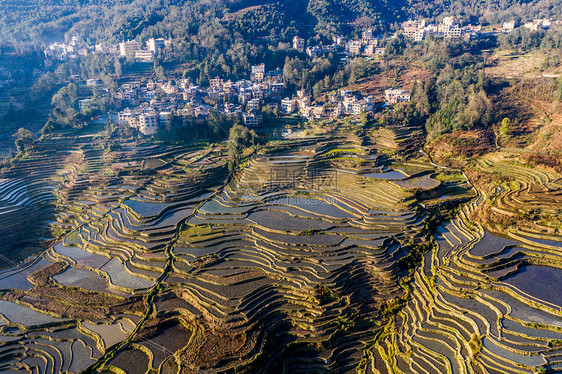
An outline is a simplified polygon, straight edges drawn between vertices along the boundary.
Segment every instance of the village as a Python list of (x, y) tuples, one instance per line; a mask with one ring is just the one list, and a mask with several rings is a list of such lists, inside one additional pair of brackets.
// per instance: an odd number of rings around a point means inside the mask
[[(287, 94), (282, 70), (278, 68), (267, 71), (264, 63), (251, 66), (249, 78), (234, 81), (216, 77), (210, 80), (208, 86), (197, 85), (189, 78), (174, 80), (150, 80), (144, 83), (123, 83), (111, 95), (100, 79), (87, 79), (86, 86), (110, 95), (111, 108), (119, 110), (118, 115), (119, 124), (137, 129), (143, 135), (155, 135), (159, 128), (186, 125), (187, 120), (199, 125), (204, 124), (211, 112), (237, 117), (244, 126), (255, 128), (264, 122), (264, 111), (277, 116), (298, 116), (305, 119), (341, 118), (374, 111), (378, 104), (389, 105), (410, 101), (410, 93), (399, 87), (388, 87), (384, 92), (384, 102), (376, 102), (375, 97), (344, 89), (333, 91), (324, 102), (314, 101), (310, 91), (299, 88), (293, 96)], [(70, 59), (96, 52), (117, 54), (139, 63), (152, 63), (157, 55), (167, 48), (173, 48), (172, 39), (150, 38), (144, 47), (135, 40), (123, 41), (117, 45), (105, 44), (83, 47), (77, 37), (72, 37), (69, 43), (54, 43), (45, 50), (46, 57), (56, 59)], [(363, 57), (370, 59), (384, 56), (387, 51), (371, 29), (362, 32), (360, 40), (349, 40), (340, 35), (332, 35), (332, 44), (322, 45), (307, 45), (307, 40), (298, 36), (293, 36), (292, 49), (313, 59), (330, 53), (339, 58), (341, 63), (346, 63), (348, 58)], [(402, 36), (416, 42), (421, 42), (429, 36), (457, 39), (478, 38), (482, 33), (482, 26), (461, 26), (456, 17), (444, 17), (439, 25), (428, 23), (424, 20), (409, 20), (402, 23), (399, 30), (391, 38)], [(531, 30), (548, 29), (554, 21), (543, 19), (519, 25)], [(510, 33), (516, 28), (515, 20), (494, 28), (493, 33)], [(92, 98), (86, 97), (78, 101), (80, 112), (86, 112), (94, 107)]]
[[(195, 86), (190, 79), (181, 79), (175, 82), (171, 81), (149, 82), (144, 85), (131, 83), (122, 85), (115, 95), (115, 107), (127, 107), (118, 113), (119, 124), (135, 128), (145, 135), (153, 135), (162, 127), (169, 127), (173, 125), (186, 125), (187, 120), (194, 120), (196, 124), (204, 124), (211, 111), (220, 114), (235, 116), (247, 127), (256, 127), (263, 123), (264, 117), (263, 112), (268, 111), (276, 115), (298, 115), (306, 119), (340, 118), (350, 115), (358, 115), (364, 112), (372, 112), (375, 108), (375, 100), (373, 96), (364, 96), (360, 93), (342, 89), (330, 95), (328, 102), (313, 104), (310, 92), (304, 89), (297, 90), (295, 97), (286, 97), (282, 71), (278, 69), (266, 72), (264, 64), (252, 66), (251, 80), (240, 80), (235, 82), (218, 78), (211, 79), (209, 87)], [(409, 101), (411, 95), (406, 91), (399, 89), (388, 89), (385, 93), (387, 105)], [(80, 110), (88, 110), (91, 99), (79, 100)]]

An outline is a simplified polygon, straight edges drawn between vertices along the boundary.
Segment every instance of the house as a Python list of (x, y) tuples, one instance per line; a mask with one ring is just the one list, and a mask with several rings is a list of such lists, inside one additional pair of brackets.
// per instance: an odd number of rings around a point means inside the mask
[(504, 22), (502, 26), (502, 32), (504, 33), (508, 33), (513, 31), (515, 27), (515, 20), (512, 20), (508, 22)]
[(335, 107), (333, 111), (333, 115), (338, 118), (343, 116), (344, 114), (345, 116), (345, 107), (342, 102), (338, 102)]
[(295, 36), (293, 39), (293, 49), (294, 49), (301, 53), (304, 52), (305, 48), (305, 39)]
[(255, 110), (251, 110), (253, 111), (245, 112), (242, 115), (242, 116), (244, 124), (248, 127), (256, 127), (263, 122), (263, 115)]
[(442, 24), (438, 28), (438, 32), (442, 34), (446, 38), (458, 38), (462, 35), (462, 30), (456, 22), (454, 16), (444, 17)]
[(265, 70), (265, 65), (266, 64), (262, 63), (258, 65), (251, 66), (251, 76), (250, 80), (254, 82), (262, 82), (264, 78)]
[(272, 83), (270, 86), (270, 91), (272, 96), (276, 96), (281, 95), (284, 91), (284, 83), (278, 82), (280, 83)]
[(425, 28), (426, 24), (425, 20), (421, 19), (423, 20), (409, 20), (405, 22), (402, 23), (402, 33), (405, 37), (413, 39), (415, 38), (417, 33)]
[(154, 39), (156, 38), (152, 38), (147, 41), (147, 46), (148, 50), (156, 54), (160, 51), (164, 49), (165, 45), (165, 40), (162, 38)]
[(281, 101), (281, 111), (286, 114), (291, 114), (295, 112), (297, 108), (297, 100), (293, 99), (286, 98)]
[(121, 56), (134, 56), (136, 51), (140, 49), (139, 43), (134, 40), (130, 41), (131, 40), (124, 42), (119, 43), (119, 48)]
[(216, 78), (210, 79), (209, 83), (211, 88), (216, 87), (222, 87), (224, 83), (225, 82), (221, 79), (217, 77)]
[(389, 89), (385, 91), (386, 104), (394, 104), (402, 102), (406, 102), (410, 101), (410, 93), (404, 90), (400, 89)]
[(362, 43), (359, 41), (350, 41), (347, 46), (348, 52), (353, 55), (358, 55), (361, 53)]
[(307, 47), (306, 50), (307, 55), (311, 58), (314, 58), (322, 55), (323, 53), (323, 52), (322, 48), (318, 46), (313, 46), (315, 47)]
[(102, 83), (103, 83), (101, 79), (87, 79), (86, 81), (86, 85), (90, 87), (102, 85)]
[(152, 135), (156, 133), (158, 129), (159, 125), (159, 114), (153, 111), (148, 112), (139, 114), (137, 118), (138, 118), (138, 128), (141, 133), (145, 135)]
[(149, 50), (142, 50), (138, 49), (140, 50), (136, 50), (134, 54), (135, 58), (138, 62), (144, 62), (148, 63), (153, 62), (154, 58), (154, 52)]
[(249, 111), (256, 110), (259, 108), (260, 100), (256, 98), (249, 100), (246, 105), (246, 109)]
[(369, 45), (367, 45), (364, 50), (364, 54), (368, 56), (371, 56), (375, 54), (376, 46), (377, 45), (371, 44)]
[(171, 127), (172, 123), (173, 116), (172, 112), (166, 111), (164, 112), (160, 112), (158, 117), (159, 119), (159, 123), (160, 127), (165, 127), (169, 129)]

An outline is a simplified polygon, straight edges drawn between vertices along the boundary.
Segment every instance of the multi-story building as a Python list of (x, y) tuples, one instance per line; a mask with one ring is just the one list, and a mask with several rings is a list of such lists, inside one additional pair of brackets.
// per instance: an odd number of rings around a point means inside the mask
[(153, 51), (149, 50), (140, 50), (140, 49), (135, 51), (134, 55), (136, 60), (140, 62), (145, 62), (149, 63), (154, 61), (154, 55)]
[(315, 46), (313, 47), (307, 47), (306, 50), (307, 55), (311, 58), (314, 58), (322, 55), (323, 53), (323, 51), (321, 47), (319, 46)]
[(297, 108), (297, 101), (294, 99), (286, 98), (281, 101), (281, 111), (286, 114), (291, 114), (295, 112)]
[(171, 126), (172, 125), (173, 113), (169, 111), (164, 111), (166, 112), (160, 112), (159, 115), (159, 123), (160, 127), (165, 127), (169, 129)]
[(305, 39), (295, 36), (293, 39), (293, 49), (294, 49), (301, 53), (304, 52), (305, 48)]
[(210, 87), (222, 87), (224, 83), (224, 81), (218, 77), (215, 78), (211, 79), (210, 78), (209, 84), (210, 82)]
[(264, 78), (265, 70), (265, 64), (262, 63), (258, 65), (251, 66), (251, 77), (250, 79), (255, 82), (262, 82)]
[(239, 92), (238, 93), (238, 102), (241, 104), (245, 104), (252, 99), (253, 95), (252, 90), (249, 88), (240, 88)]
[(384, 55), (386, 51), (386, 49), (384, 48), (376, 48), (375, 51), (375, 55)]
[(402, 102), (406, 102), (410, 101), (410, 93), (404, 90), (400, 89), (389, 89), (385, 91), (386, 104), (394, 104)]
[(163, 38), (159, 38), (155, 39), (156, 38), (150, 38), (147, 42), (147, 48), (155, 54), (164, 49), (165, 45), (165, 41)]
[(248, 111), (256, 110), (259, 108), (260, 100), (256, 98), (249, 100), (246, 105), (247, 112)]
[(377, 45), (370, 44), (372, 45), (367, 45), (364, 50), (364, 54), (368, 56), (371, 56), (375, 54), (376, 46)]
[(508, 22), (504, 22), (502, 26), (502, 32), (504, 33), (508, 33), (514, 30), (515, 26), (515, 20), (512, 20)]
[(139, 43), (134, 40), (130, 40), (128, 41), (119, 43), (119, 47), (121, 56), (134, 56), (136, 51), (140, 49)]
[(103, 83), (101, 79), (97, 78), (92, 78), (94, 79), (87, 79), (86, 81), (86, 85), (90, 87), (102, 85)]
[(402, 32), (405, 37), (411, 38), (413, 39), (418, 31), (423, 30), (426, 25), (426, 24), (425, 20), (408, 20), (410, 21), (403, 22), (402, 25)]
[(278, 82), (274, 83), (273, 82), (270, 86), (270, 91), (273, 97), (274, 96), (281, 95), (284, 91), (284, 83)]
[(159, 125), (159, 114), (153, 111), (142, 113), (137, 116), (138, 120), (138, 128), (141, 133), (145, 135), (152, 135), (156, 133), (158, 129)]
[(242, 115), (243, 120), (244, 124), (248, 127), (256, 127), (263, 122), (263, 115), (255, 110), (250, 110), (252, 111), (244, 112)]
[(362, 43), (359, 41), (353, 41), (355, 40), (348, 42), (347, 47), (348, 52), (353, 55), (357, 55), (361, 54)]
[(446, 38), (459, 38), (462, 34), (462, 30), (459, 26), (455, 21), (455, 19), (453, 16), (449, 16), (444, 18), (442, 24), (438, 26), (438, 31)]

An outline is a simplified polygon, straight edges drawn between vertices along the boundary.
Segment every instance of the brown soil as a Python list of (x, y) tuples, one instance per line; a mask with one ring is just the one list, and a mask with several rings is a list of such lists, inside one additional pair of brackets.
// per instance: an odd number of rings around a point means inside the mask
[(454, 162), (449, 158), (458, 156), (469, 157), (480, 156), (495, 149), (495, 136), (492, 129), (482, 130), (459, 131), (449, 134), (445, 134), (427, 145), (426, 150), (436, 162), (450, 164)]
[(83, 318), (103, 318), (108, 315), (128, 312), (135, 313), (141, 313), (145, 308), (142, 296), (136, 296), (126, 299), (107, 294), (90, 292), (79, 288), (58, 286), (51, 278), (66, 269), (67, 264), (63, 262), (56, 262), (33, 273), (27, 278), (35, 286), (28, 291), (12, 290), (5, 293), (1, 299), (26, 304), (60, 317)]

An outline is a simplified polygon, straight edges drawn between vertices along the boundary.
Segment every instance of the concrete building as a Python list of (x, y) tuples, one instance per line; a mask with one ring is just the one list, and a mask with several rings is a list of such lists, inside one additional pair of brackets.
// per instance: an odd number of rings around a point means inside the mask
[(138, 115), (138, 129), (142, 134), (147, 135), (152, 135), (156, 133), (158, 129), (159, 125), (159, 114), (153, 111), (149, 111), (151, 112), (143, 113)]
[(158, 120), (159, 118), (159, 123), (160, 127), (165, 127), (169, 129), (171, 127), (172, 123), (173, 116), (172, 112), (166, 111), (164, 112), (160, 112), (159, 115)]
[(293, 39), (293, 49), (294, 49), (301, 53), (304, 52), (305, 48), (305, 39), (295, 36)]
[(248, 127), (256, 127), (260, 125), (263, 121), (263, 115), (255, 110), (251, 110), (253, 111), (245, 112), (242, 115), (242, 116), (244, 124)]
[(321, 56), (323, 53), (323, 51), (321, 47), (319, 46), (315, 46), (313, 47), (307, 47), (306, 50), (307, 55), (311, 58), (313, 58)]
[(349, 53), (353, 55), (357, 55), (361, 54), (362, 43), (360, 41), (356, 41), (355, 40), (348, 42), (347, 48)]
[(261, 63), (263, 64), (255, 65), (251, 66), (251, 77), (250, 79), (255, 82), (261, 82), (264, 80), (265, 68), (265, 64)]
[(140, 62), (145, 62), (149, 63), (154, 61), (154, 54), (152, 51), (148, 50), (136, 50), (134, 55), (136, 60)]
[(413, 39), (420, 30), (423, 30), (426, 25), (426, 24), (425, 20), (421, 19), (423, 20), (409, 20), (405, 22), (402, 23), (402, 32), (405, 37)]
[(410, 96), (409, 92), (406, 91), (401, 89), (389, 89), (385, 91), (385, 95), (386, 103), (389, 104), (394, 104), (402, 102), (406, 102), (410, 101)]
[(147, 48), (155, 54), (164, 49), (165, 45), (165, 41), (163, 38), (159, 38), (155, 39), (156, 38), (152, 38), (147, 41)]
[(256, 98), (249, 100), (246, 105), (247, 112), (248, 111), (256, 110), (259, 108), (260, 100)]
[(281, 101), (281, 111), (286, 114), (291, 114), (295, 112), (297, 108), (297, 100), (293, 99), (286, 98)]
[(515, 27), (515, 20), (512, 20), (508, 22), (504, 22), (502, 26), (502, 32), (504, 33), (508, 33), (513, 31)]
[(125, 56), (129, 55), (130, 56), (134, 56), (136, 51), (140, 49), (139, 43), (134, 40), (130, 41), (122, 42), (119, 44), (119, 48), (121, 56)]

